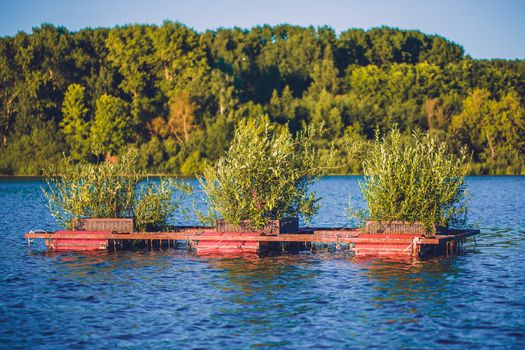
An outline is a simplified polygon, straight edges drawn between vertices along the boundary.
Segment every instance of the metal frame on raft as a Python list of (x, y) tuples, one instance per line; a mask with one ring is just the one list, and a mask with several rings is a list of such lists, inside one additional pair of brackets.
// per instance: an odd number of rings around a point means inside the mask
[(463, 244), (467, 238), (479, 234), (479, 230), (466, 229), (460, 230), (447, 230), (431, 237), (418, 234), (391, 233), (371, 234), (359, 229), (303, 228), (296, 233), (267, 234), (259, 232), (218, 232), (216, 228), (202, 227), (179, 227), (176, 231), (166, 232), (142, 232), (120, 233), (105, 231), (77, 231), (31, 232), (25, 234), (29, 244), (33, 239), (44, 239), (50, 249), (60, 251), (114, 250), (131, 248), (134, 244), (152, 249), (156, 247), (177, 247), (177, 242), (184, 241), (186, 249), (195, 249), (198, 255), (233, 255), (254, 254), (263, 256), (281, 253), (284, 246), (286, 251), (297, 251), (307, 249), (313, 245), (322, 243), (333, 244), (338, 248), (344, 245), (357, 256), (401, 256), (421, 259), (429, 257), (454, 255), (462, 251)]

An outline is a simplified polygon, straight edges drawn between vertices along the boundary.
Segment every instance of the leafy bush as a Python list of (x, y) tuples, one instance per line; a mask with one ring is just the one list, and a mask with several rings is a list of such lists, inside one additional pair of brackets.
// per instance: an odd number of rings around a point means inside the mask
[[(177, 183), (170, 178), (161, 178), (157, 183), (148, 179), (145, 183), (140, 184), (135, 196), (135, 200), (133, 205), (133, 209), (136, 227), (142, 230), (158, 230), (166, 228), (168, 218), (174, 211), (179, 210), (184, 213), (184, 208), (180, 205), (183, 195), (191, 192), (191, 187)], [(174, 201), (175, 189), (179, 191)]]
[(136, 171), (136, 152), (132, 150), (121, 157), (116, 163), (108, 160), (98, 164), (75, 164), (67, 157), (58, 169), (52, 167), (46, 171), (47, 183), (47, 189), (42, 189), (48, 201), (48, 206), (52, 215), (61, 226), (71, 228), (74, 219), (86, 217), (101, 218), (112, 218), (135, 217), (137, 229), (162, 228), (173, 211), (180, 208), (179, 201), (172, 202), (175, 187), (173, 181), (168, 179), (160, 179), (159, 183), (149, 180), (142, 172)]
[(280, 128), (270, 124), (266, 117), (241, 121), (236, 130), (229, 150), (213, 167), (209, 166), (205, 169), (203, 178), (198, 178), (208, 199), (210, 211), (203, 221), (214, 221), (219, 213), (227, 223), (238, 224), (243, 220), (249, 220), (254, 228), (262, 227), (271, 220), (299, 216), (308, 219), (318, 211), (318, 199), (315, 193), (309, 193), (308, 188), (320, 175), (322, 170), (319, 164), (319, 159), (314, 142), (320, 130), (309, 127), (294, 138), (287, 128)]
[(394, 127), (387, 136), (381, 138), (376, 133), (376, 139), (361, 161), (366, 181), (360, 183), (361, 192), (368, 205), (368, 211), (354, 211), (355, 215), (362, 219), (366, 217), (370, 220), (391, 221), (422, 222), (427, 232), (431, 231), (435, 225), (463, 225), (466, 220), (468, 196), (464, 178), (468, 170), (468, 157), (464, 148), (459, 156), (449, 153), (445, 143), (438, 143), (431, 135), (418, 132), (414, 133), (410, 139), (404, 140), (398, 129)]

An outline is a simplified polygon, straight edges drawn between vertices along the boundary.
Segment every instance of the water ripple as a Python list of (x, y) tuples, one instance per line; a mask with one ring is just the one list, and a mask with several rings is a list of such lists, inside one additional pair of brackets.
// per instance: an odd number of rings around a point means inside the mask
[[(102, 348), (155, 349), (178, 348), (201, 349), (336, 349), (359, 348), (525, 348), (525, 275), (521, 272), (525, 264), (525, 177), (470, 177), (468, 181), (473, 196), (470, 212), (471, 222), (482, 230), (467, 255), (419, 262), (356, 258), (345, 254), (325, 253), (284, 256), (260, 259), (210, 259), (197, 257), (190, 253), (176, 250), (78, 254), (46, 252), (42, 243), (35, 242), (33, 251), (28, 252), (22, 233), (35, 228), (56, 229), (39, 189), (42, 183), (35, 180), (0, 180), (0, 225), (4, 233), (0, 246), (0, 348), (58, 349), (63, 348)], [(362, 206), (356, 177), (328, 177), (317, 183), (315, 189), (323, 198), (323, 206), (313, 225), (349, 226), (344, 211), (350, 194)]]

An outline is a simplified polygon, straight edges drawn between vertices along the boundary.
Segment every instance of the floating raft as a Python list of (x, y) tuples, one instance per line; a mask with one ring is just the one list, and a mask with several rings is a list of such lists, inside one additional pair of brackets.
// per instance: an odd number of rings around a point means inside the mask
[(247, 254), (268, 255), (277, 254), (284, 250), (302, 250), (309, 249), (316, 244), (332, 244), (339, 248), (344, 247), (360, 256), (400, 256), (422, 258), (453, 255), (459, 252), (466, 238), (479, 234), (479, 230), (448, 230), (444, 233), (430, 237), (414, 234), (370, 234), (358, 229), (302, 228), (296, 233), (266, 234), (259, 232), (218, 232), (215, 228), (201, 227), (179, 227), (177, 231), (167, 232), (146, 232), (116, 233), (108, 231), (62, 231), (39, 233), (27, 232), (24, 236), (30, 244), (33, 239), (44, 239), (50, 249), (60, 251), (81, 251), (125, 248), (136, 242), (141, 242), (149, 247), (176, 246), (176, 241), (186, 241), (186, 247), (195, 248), (198, 255), (208, 256), (223, 255), (242, 255)]

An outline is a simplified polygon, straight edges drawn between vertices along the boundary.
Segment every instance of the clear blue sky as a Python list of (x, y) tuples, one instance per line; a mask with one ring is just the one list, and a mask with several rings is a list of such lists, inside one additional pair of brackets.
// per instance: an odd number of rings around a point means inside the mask
[(150, 23), (161, 24), (163, 20), (168, 19), (181, 22), (199, 31), (234, 26), (248, 28), (261, 24), (274, 24), (287, 23), (301, 25), (329, 25), (338, 32), (350, 28), (369, 28), (384, 25), (408, 29), (417, 29), (429, 34), (439, 34), (462, 45), (473, 58), (525, 58), (525, 0), (346, 0), (260, 0), (256, 1), (242, 0), (149, 0), (145, 1), (129, 0), (0, 0), (0, 36), (13, 35), (20, 31), (30, 32), (31, 28), (45, 22), (75, 30), (87, 27), (109, 27), (131, 23)]

